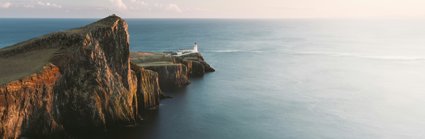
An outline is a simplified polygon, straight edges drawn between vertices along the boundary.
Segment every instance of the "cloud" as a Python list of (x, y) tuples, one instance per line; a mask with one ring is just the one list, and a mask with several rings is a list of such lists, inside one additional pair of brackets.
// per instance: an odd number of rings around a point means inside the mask
[(129, 5), (128, 10), (131, 11), (146, 11), (150, 13), (182, 13), (187, 10), (183, 8), (182, 9), (179, 5), (172, 3), (163, 3), (153, 2), (149, 2), (142, 0), (129, 0)]
[(3, 2), (5, 3), (1, 2), (0, 3), (0, 8), (4, 8), (5, 9), (11, 7), (12, 3), (10, 2)]
[(26, 4), (22, 6), (25, 8), (35, 8), (35, 6), (31, 4)]
[(121, 10), (127, 10), (127, 5), (122, 1), (124, 0), (111, 0), (111, 1), (114, 5), (115, 7)]
[[(37, 2), (37, 3), (39, 6), (46, 7), (61, 8), (62, 8), (62, 6), (58, 4), (48, 2), (38, 1)], [(24, 5), (24, 6), (30, 8), (35, 6), (28, 5)]]
[(131, 0), (132, 3), (142, 6), (148, 6), (148, 3), (144, 1), (138, 0)]
[(209, 12), (212, 10), (201, 8), (185, 8), (187, 9), (182, 9), (183, 11), (188, 12)]
[(13, 3), (13, 4), (10, 2), (0, 2), (0, 8), (4, 8), (4, 9), (13, 7), (14, 8), (62, 8), (62, 5), (56, 4), (57, 3), (48, 2), (37, 0), (32, 0), (28, 2), (20, 2), (18, 1)]
[(179, 13), (183, 13), (183, 10), (176, 4), (168, 4), (167, 8), (166, 6), (165, 9), (166, 11), (170, 11)]
[(140, 0), (130, 0), (130, 3), (128, 9), (133, 11), (136, 10), (140, 10), (142, 9), (147, 10), (151, 9), (150, 4), (144, 1)]

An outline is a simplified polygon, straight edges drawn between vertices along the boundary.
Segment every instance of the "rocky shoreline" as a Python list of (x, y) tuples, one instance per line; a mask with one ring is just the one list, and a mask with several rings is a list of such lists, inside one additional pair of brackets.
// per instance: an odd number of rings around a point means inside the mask
[(131, 63), (146, 70), (150, 70), (158, 73), (159, 79), (160, 88), (164, 90), (183, 87), (191, 83), (189, 79), (191, 77), (200, 77), (209, 72), (214, 72), (215, 70), (207, 63), (205, 61), (200, 53), (194, 53), (186, 55), (180, 56), (174, 56), (169, 54), (163, 53), (141, 52), (131, 52), (130, 55)]
[(38, 138), (78, 138), (86, 134), (102, 134), (116, 128), (134, 126), (143, 119), (143, 112), (158, 109), (160, 99), (163, 95), (161, 91), (184, 87), (190, 84), (190, 77), (197, 77), (202, 76), (206, 73), (216, 71), (207, 64), (201, 54), (197, 53), (181, 56), (174, 56), (164, 53), (130, 52), (128, 25), (124, 20), (117, 16), (113, 15), (83, 27), (61, 32), (52, 33), (4, 48), (0, 49), (0, 138), (9, 138), (31, 137)]

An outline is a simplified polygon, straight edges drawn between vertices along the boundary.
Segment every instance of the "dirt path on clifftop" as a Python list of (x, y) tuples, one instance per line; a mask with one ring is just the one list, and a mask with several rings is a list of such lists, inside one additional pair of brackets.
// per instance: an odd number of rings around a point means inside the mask
[(50, 59), (55, 55), (53, 54), (59, 50), (57, 49), (42, 49), (40, 50), (33, 50), (28, 52), (22, 53), (7, 57), (4, 57), (0, 56), (0, 85), (13, 81), (40, 71), (44, 65), (48, 64)]

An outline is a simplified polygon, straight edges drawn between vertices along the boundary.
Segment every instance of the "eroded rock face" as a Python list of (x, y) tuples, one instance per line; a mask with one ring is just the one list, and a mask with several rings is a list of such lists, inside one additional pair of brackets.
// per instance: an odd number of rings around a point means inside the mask
[(176, 58), (178, 62), (185, 64), (188, 68), (190, 75), (196, 77), (202, 76), (206, 73), (215, 71), (215, 69), (210, 66), (204, 59), (202, 55), (199, 53), (191, 53), (193, 54), (184, 55), (177, 57)]
[(151, 70), (157, 72), (159, 77), (159, 83), (161, 87), (161, 89), (166, 90), (170, 90), (174, 88), (178, 88), (187, 86), (190, 82), (189, 78), (189, 74), (186, 66), (182, 64), (167, 64), (169, 65), (153, 66), (144, 66), (143, 68)]
[(58, 114), (57, 118), (63, 125), (66, 131), (72, 134), (81, 134), (106, 131), (110, 127), (135, 124), (135, 112), (136, 108), (134, 102), (136, 98), (137, 80), (131, 71), (129, 60), (129, 37), (127, 29), (127, 24), (121, 19), (115, 16), (111, 16), (77, 30), (80, 40), (76, 40), (75, 43), (63, 48), (59, 54), (51, 61), (61, 69), (62, 77), (56, 85), (55, 96), (57, 102), (55, 106)]
[(187, 86), (190, 82), (189, 77), (201, 77), (206, 73), (215, 71), (210, 65), (206, 63), (204, 59), (200, 53), (194, 53), (181, 56), (175, 56), (163, 53), (136, 52), (131, 52), (131, 62), (136, 65), (138, 65), (143, 68), (151, 70), (158, 73), (161, 89), (166, 91)]
[(132, 64), (131, 68), (134, 70), (137, 76), (138, 81), (137, 90), (138, 97), (137, 98), (138, 103), (139, 111), (148, 110), (153, 110), (158, 108), (159, 106), (160, 97), (162, 94), (159, 83), (158, 73), (153, 71), (142, 68), (136, 65)]
[[(155, 79), (157, 75), (148, 71), (139, 72), (131, 70), (129, 56), (129, 37), (126, 22), (117, 16), (111, 16), (84, 27), (63, 32), (53, 33), (8, 47), (0, 50), (0, 58), (6, 59), (21, 54), (32, 52), (42, 49), (50, 49), (55, 50), (47, 61), (39, 63), (45, 65), (42, 70), (31, 75), (22, 77), (13, 81), (0, 85), (0, 137), (5, 138), (17, 138), (21, 136), (42, 137), (40, 138), (55, 137), (61, 138), (71, 136), (98, 133), (102, 133), (111, 128), (132, 125), (136, 124), (140, 105), (150, 109), (158, 106), (159, 95), (157, 95), (159, 88)], [(140, 94), (146, 101), (137, 101)], [(31, 61), (31, 59), (23, 59), (23, 61)], [(152, 85), (158, 89), (150, 89)], [(147, 87), (138, 87), (142, 85)], [(47, 53), (39, 53), (42, 55)]]
[(42, 135), (46, 135), (54, 132), (64, 130), (61, 124), (56, 122), (54, 115), (55, 115), (54, 108), (54, 86), (62, 76), (57, 66), (50, 64), (43, 67), (43, 70), (38, 73), (35, 73), (27, 77), (6, 84), (0, 85), (0, 136), (3, 138), (18, 138), (21, 134), (41, 136)]

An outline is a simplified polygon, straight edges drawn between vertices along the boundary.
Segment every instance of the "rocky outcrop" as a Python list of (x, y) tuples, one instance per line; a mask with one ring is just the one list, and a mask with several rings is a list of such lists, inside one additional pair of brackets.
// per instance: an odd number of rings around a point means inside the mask
[(84, 27), (65, 32), (66, 36), (75, 42), (61, 46), (61, 51), (51, 60), (53, 64), (58, 66), (63, 76), (55, 86), (55, 100), (56, 118), (63, 126), (66, 132), (73, 134), (101, 133), (112, 127), (130, 125), (135, 125), (136, 102), (137, 78), (130, 69), (129, 56), (129, 39), (127, 23), (119, 17), (111, 16)]
[(151, 70), (157, 72), (159, 76), (159, 83), (162, 89), (167, 90), (171, 90), (169, 89), (184, 87), (190, 84), (187, 67), (185, 65), (181, 64), (166, 64), (168, 65), (154, 66), (156, 65), (150, 66), (143, 66), (143, 68)]
[[(102, 133), (113, 127), (121, 127), (135, 124), (140, 114), (140, 108), (152, 109), (157, 107), (159, 98), (158, 92), (160, 92), (156, 78), (157, 74), (146, 71), (132, 71), (130, 67), (129, 52), (129, 37), (127, 23), (117, 16), (111, 16), (84, 27), (63, 32), (53, 33), (8, 47), (0, 49), (0, 61), (10, 61), (0, 64), (0, 68), (4, 68), (5, 73), (13, 73), (13, 70), (22, 70), (21, 75), (0, 77), (0, 137), (5, 138), (17, 138), (21, 136), (50, 137), (61, 137), (98, 133)], [(26, 67), (18, 69), (5, 68), (7, 64), (23, 65), (32, 61), (38, 57), (45, 57), (45, 60), (40, 60), (34, 65), (42, 67), (25, 71)], [(52, 50), (47, 54), (40, 50)]]
[(210, 66), (204, 59), (202, 55), (199, 53), (191, 53), (193, 54), (189, 54), (176, 57), (177, 61), (186, 65), (188, 68), (190, 75), (193, 76), (197, 77), (202, 76), (206, 73), (215, 71), (215, 69)]
[(159, 106), (160, 97), (162, 94), (162, 92), (160, 88), (158, 77), (158, 73), (153, 71), (142, 68), (136, 65), (132, 64), (131, 66), (132, 70), (134, 70), (138, 79), (137, 86), (137, 92), (138, 96), (137, 98), (139, 111), (157, 109)]
[(206, 73), (216, 71), (210, 65), (206, 63), (204, 59), (200, 53), (194, 53), (181, 56), (175, 56), (163, 53), (158, 53), (136, 52), (132, 52), (130, 55), (132, 63), (141, 67), (157, 72), (159, 77), (159, 82), (162, 90), (169, 90), (175, 88), (179, 88), (187, 86), (190, 82), (189, 77), (198, 77), (202, 76)]
[(56, 121), (54, 117), (55, 113), (54, 104), (54, 86), (62, 76), (57, 66), (50, 64), (44, 66), (42, 70), (27, 77), (1, 85), (0, 88), (0, 136), (3, 138), (18, 138), (21, 134), (32, 135), (36, 135), (38, 136), (53, 133), (56, 131), (62, 131), (63, 129), (62, 125)]

